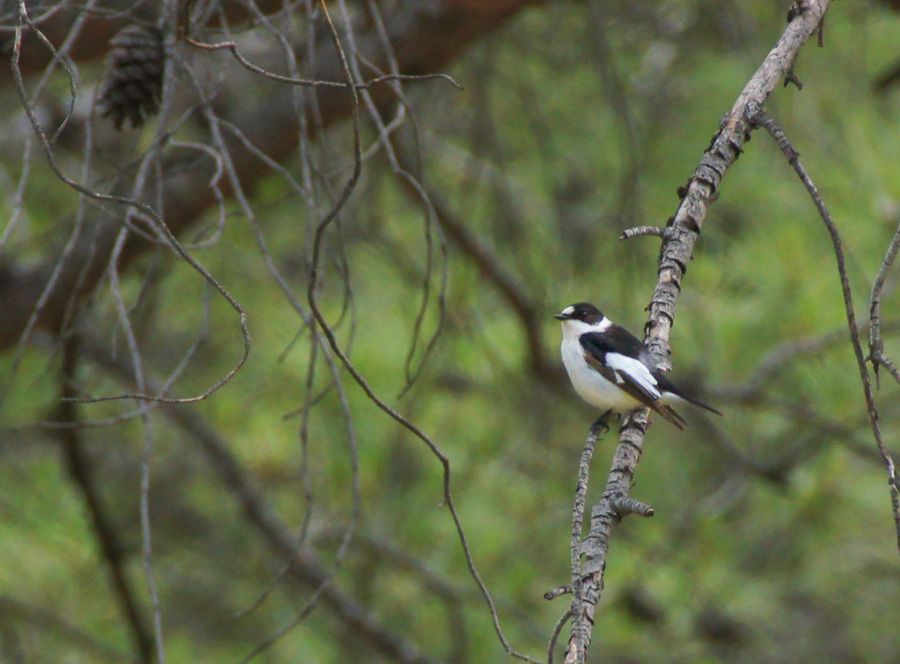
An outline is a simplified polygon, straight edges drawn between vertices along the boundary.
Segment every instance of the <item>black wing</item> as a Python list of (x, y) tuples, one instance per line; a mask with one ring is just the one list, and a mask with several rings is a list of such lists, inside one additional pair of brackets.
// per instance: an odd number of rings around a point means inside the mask
[[(608, 352), (634, 358), (642, 362), (646, 352), (644, 345), (625, 329), (617, 326), (612, 326), (602, 333), (587, 333), (580, 336), (579, 341), (583, 349), (586, 362), (607, 379), (645, 406), (656, 412), (679, 429), (684, 429), (684, 421), (674, 409), (658, 402), (659, 394), (651, 392), (643, 385), (626, 372), (613, 370), (606, 362)], [(657, 379), (656, 372), (652, 372)]]
[(626, 329), (617, 325), (612, 325), (603, 332), (591, 332), (580, 336), (581, 345), (592, 352), (604, 353), (610, 352), (640, 359), (643, 361), (647, 351), (644, 344)]

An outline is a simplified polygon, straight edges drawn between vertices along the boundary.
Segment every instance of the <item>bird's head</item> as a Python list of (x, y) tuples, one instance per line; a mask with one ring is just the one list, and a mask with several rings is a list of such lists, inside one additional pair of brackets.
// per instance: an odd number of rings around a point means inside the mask
[(601, 331), (610, 325), (609, 321), (597, 307), (587, 302), (579, 302), (566, 307), (558, 314), (553, 317), (561, 321), (564, 333), (579, 334), (591, 331)]

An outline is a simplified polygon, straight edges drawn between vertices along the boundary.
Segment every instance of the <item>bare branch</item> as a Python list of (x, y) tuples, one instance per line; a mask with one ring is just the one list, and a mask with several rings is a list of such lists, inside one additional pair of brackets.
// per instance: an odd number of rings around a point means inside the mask
[[(543, 594), (543, 599), (550, 601), (564, 595), (572, 594), (573, 590), (570, 585), (563, 585), (552, 589)], [(580, 537), (579, 542), (580, 544)]]
[[(175, 400), (181, 402), (202, 401), (229, 382), (243, 366), (249, 354), (251, 343), (246, 314), (243, 308), (231, 294), (208, 270), (186, 251), (157, 210), (147, 203), (132, 197), (100, 193), (77, 182), (64, 173), (58, 164), (51, 144), (35, 113), (32, 102), (27, 96), (20, 67), (21, 45), (23, 26), (27, 25), (36, 32), (40, 32), (31, 20), (22, 0), (19, 4), (19, 20), (16, 30), (12, 61), (13, 74), (19, 96), (35, 134), (38, 138), (50, 167), (59, 179), (78, 193), (94, 200), (118, 204), (141, 212), (153, 222), (156, 231), (168, 241), (170, 247), (214, 288), (238, 314), (243, 340), (243, 351), (236, 364), (221, 378), (199, 395)], [(138, 393), (97, 399), (80, 399), (89, 402), (116, 399), (127, 399), (158, 400), (162, 398)], [(124, 249), (125, 235), (116, 230), (113, 246), (115, 251), (107, 258), (118, 257)], [(42, 301), (49, 295), (52, 285), (42, 291)], [(147, 164), (155, 152), (151, 151), (143, 161)], [(36, 309), (29, 320), (36, 319), (41, 310)], [(164, 112), (166, 107), (166, 93), (164, 89)], [(27, 339), (20, 338), (20, 348)], [(167, 76), (167, 88), (170, 84), (171, 76)], [(163, 137), (157, 135), (157, 146)], [(167, 62), (167, 68), (172, 66)]]
[(665, 228), (654, 226), (639, 226), (626, 229), (620, 234), (619, 239), (625, 240), (643, 236), (656, 236), (666, 240), (672, 239), (675, 237), (670, 228)]
[[(612, 532), (620, 521), (628, 512), (622, 510), (634, 479), (634, 473), (642, 452), (642, 440), (647, 424), (647, 413), (639, 410), (627, 420), (621, 432), (621, 440), (616, 449), (606, 486), (600, 500), (592, 509), (590, 530), (581, 547), (580, 556), (584, 559), (583, 563), (579, 560), (577, 581), (573, 582), (574, 593), (572, 608), (574, 615), (571, 635), (565, 658), (566, 664), (585, 661), (587, 649), (590, 643), (595, 611), (603, 586), (603, 577)], [(652, 515), (652, 509), (641, 509), (647, 516)]]
[[(230, 450), (228, 442), (212, 429), (196, 411), (170, 404), (160, 404), (160, 412), (195, 440), (210, 462), (211, 467), (232, 496), (238, 501), (249, 523), (256, 528), (279, 557), (291, 560), (290, 577), (312, 588), (321, 587), (329, 577), (329, 573), (310, 549), (304, 547), (298, 551), (295, 537), (266, 500), (262, 491)], [(421, 653), (416, 645), (385, 627), (367, 607), (333, 585), (328, 583), (322, 592), (322, 600), (348, 627), (350, 631), (386, 657), (407, 664), (422, 664), (433, 661)], [(127, 364), (115, 358), (97, 344), (85, 342), (84, 353), (93, 362), (120, 380), (127, 381), (131, 379), (131, 370)], [(147, 378), (148, 389), (154, 392), (162, 391), (162, 386)]]
[[(900, 554), (900, 491), (895, 464), (883, 440), (878, 419), (878, 412), (861, 343), (852, 300), (852, 293), (847, 272), (842, 242), (838, 229), (817, 188), (799, 159), (799, 154), (793, 147), (783, 131), (759, 104), (755, 103), (747, 106), (746, 113), (751, 123), (765, 128), (775, 141), (809, 193), (822, 220), (828, 231), (834, 249), (845, 308), (846, 319), (863, 389), (870, 427), (888, 476), (888, 483), (896, 534), (898, 554)], [(889, 267), (897, 251), (893, 240), (881, 272), (886, 272), (885, 264)], [(877, 325), (877, 315), (873, 324)]]
[[(17, 343), (43, 292), (47, 291), (33, 326), (55, 332), (74, 293), (59, 284), (73, 284), (75, 276), (87, 263), (85, 283), (76, 295), (79, 300), (92, 290), (103, 275), (118, 229), (93, 222), (64, 263), (55, 258), (37, 266), (20, 267), (5, 261), (0, 264), (0, 298), (5, 304), (4, 316), (0, 317), (0, 349)], [(393, 12), (383, 29), (396, 49), (399, 71), (435, 71), (458, 55), (470, 43), (494, 29), (535, 0), (511, 0), (471, 11), (447, 0), (405, 2), (403, 11)], [(348, 96), (328, 87), (298, 116), (295, 95), (296, 86), (283, 85), (254, 106), (234, 106), (226, 119), (235, 125), (258, 150), (278, 162), (294, 154), (300, 142), (302, 152), (310, 137), (351, 114)], [(168, 168), (179, 163), (175, 159), (162, 170), (173, 173), (164, 183), (166, 193), (160, 213), (172, 235), (179, 237), (200, 221), (209, 206), (218, 205), (217, 189), (208, 186), (217, 165), (213, 163), (190, 169)], [(246, 191), (251, 191), (268, 170), (259, 168), (259, 159), (235, 139), (228, 143), (237, 174)], [(308, 80), (338, 80), (342, 75), (337, 58), (311, 42)], [(89, 21), (81, 36), (94, 55), (105, 49), (104, 37), (96, 32), (112, 25), (109, 35), (122, 24), (101, 19)], [(129, 237), (118, 264), (122, 270), (153, 246), (138, 237)], [(357, 39), (360, 52), (380, 52), (378, 30), (368, 30)], [(391, 80), (369, 89), (379, 107), (394, 99)], [(23, 54), (16, 62), (21, 73), (42, 59)], [(282, 5), (282, 0), (255, 3), (265, 13)], [(52, 285), (48, 278), (56, 268), (63, 272)], [(382, 56), (372, 55), (379, 67), (383, 61)], [(51, 41), (57, 35), (44, 26)], [(301, 128), (308, 125), (308, 132), (301, 138)], [(84, 54), (76, 45), (74, 55)], [(117, 0), (123, 8), (132, 4)], [(225, 3), (228, 8), (241, 3)], [(127, 205), (134, 202), (112, 201)], [(222, 193), (232, 195), (230, 188)]]
[[(808, 0), (804, 5), (804, 12), (790, 23), (777, 43), (751, 78), (724, 119), (684, 191), (684, 195), (671, 223), (671, 237), (664, 242), (659, 260), (657, 285), (650, 304), (645, 341), (659, 366), (669, 368), (669, 339), (682, 280), (704, 221), (725, 174), (740, 154), (749, 134), (744, 111), (750, 102), (763, 103), (789, 70), (802, 46), (816, 30), (830, 0)], [(642, 450), (648, 412), (644, 409), (626, 419), (601, 502), (593, 509), (590, 533), (585, 543), (586, 555), (582, 581), (583, 597), (576, 611), (566, 656), (565, 664), (582, 664), (589, 646), (594, 613), (603, 589), (603, 577), (610, 537), (620, 515), (613, 505), (613, 497), (620, 502), (628, 495)]]
[(58, 418), (60, 422), (73, 425), (59, 430), (59, 437), (68, 473), (81, 493), (91, 520), (100, 554), (105, 562), (111, 584), (118, 600), (123, 617), (130, 629), (137, 657), (142, 663), (149, 664), (153, 661), (153, 640), (146, 629), (136, 596), (125, 571), (124, 546), (120, 541), (104, 506), (86, 455), (78, 426), (77, 404), (65, 399), (76, 395), (74, 384), (78, 355), (78, 339), (73, 337), (64, 344), (61, 380), (61, 395), (63, 399), (59, 407)]
[(307, 293), (308, 302), (318, 324), (326, 338), (332, 351), (339, 359), (369, 399), (384, 412), (424, 443), (443, 466), (443, 487), (444, 503), (452, 517), (470, 574), (480, 589), (491, 614), (495, 631), (504, 648), (509, 655), (521, 660), (531, 662), (537, 661), (520, 653), (513, 648), (503, 633), (494, 601), (475, 565), (464, 530), (455, 505), (450, 486), (451, 475), (449, 459), (426, 433), (379, 397), (339, 345), (333, 331), (319, 308), (316, 296), (316, 289), (323, 234), (347, 201), (358, 180), (361, 168), (361, 152), (359, 128), (359, 101), (351, 72), (338, 35), (330, 17), (324, 0), (320, 0), (320, 5), (326, 18), (335, 48), (338, 52), (347, 82), (346, 87), (353, 99), (354, 168), (352, 174), (335, 205), (324, 217), (318, 225), (315, 232)]
[[(598, 435), (599, 421), (591, 427), (579, 465), (579, 471), (573, 507), (570, 550), (571, 576), (571, 591), (573, 596), (568, 616), (574, 616), (573, 631), (583, 629), (582, 622), (584, 618), (584, 612), (580, 610), (583, 600), (581, 559), (585, 552), (582, 540), (583, 534), (583, 524), (590, 465)], [(548, 654), (552, 658), (552, 646), (556, 639), (557, 631), (551, 641), (551, 647)], [(561, 623), (566, 622), (561, 619)]]
[(573, 614), (573, 610), (571, 605), (562, 615), (555, 626), (548, 644), (547, 659), (547, 664), (553, 664), (554, 660), (554, 652), (560, 634), (565, 625), (571, 618)]
[(876, 385), (879, 379), (879, 367), (882, 366), (888, 370), (898, 383), (900, 383), (900, 370), (890, 358), (884, 353), (884, 345), (881, 334), (881, 321), (880, 312), (881, 296), (887, 277), (900, 248), (900, 222), (893, 236), (873, 285), (870, 300), (869, 356), (876, 379)]
[[(188, 36), (186, 40), (189, 44), (205, 51), (229, 50), (237, 61), (245, 68), (252, 72), (270, 80), (306, 87), (339, 88), (345, 88), (347, 84), (343, 82), (300, 78), (278, 74), (247, 60), (239, 51), (234, 41), (229, 41), (212, 44), (197, 41)], [(415, 75), (387, 74), (362, 82), (353, 84), (358, 91), (364, 91), (375, 85), (386, 82), (403, 81), (423, 81), (439, 79), (446, 81), (458, 89), (463, 89), (461, 85), (451, 76), (441, 73)]]

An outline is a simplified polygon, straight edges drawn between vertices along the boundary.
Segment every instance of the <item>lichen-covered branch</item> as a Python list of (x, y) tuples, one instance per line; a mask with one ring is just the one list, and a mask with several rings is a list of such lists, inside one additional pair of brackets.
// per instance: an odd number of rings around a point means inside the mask
[[(715, 199), (723, 177), (739, 156), (749, 136), (745, 110), (751, 102), (762, 104), (790, 70), (801, 47), (817, 29), (830, 4), (828, 0), (808, 0), (802, 4), (802, 12), (790, 22), (779, 40), (750, 79), (725, 117), (687, 184), (682, 190), (682, 199), (669, 225), (669, 235), (662, 246), (658, 267), (658, 282), (650, 303), (645, 342), (661, 366), (669, 367), (669, 338), (675, 315), (675, 308), (686, 268), (710, 206)], [(628, 495), (642, 451), (648, 413), (643, 410), (626, 419), (604, 492), (592, 513), (591, 530), (584, 544), (580, 602), (574, 608), (573, 626), (566, 653), (565, 664), (583, 663), (590, 643), (595, 610), (603, 589), (603, 579), (611, 534), (624, 514), (617, 508)]]

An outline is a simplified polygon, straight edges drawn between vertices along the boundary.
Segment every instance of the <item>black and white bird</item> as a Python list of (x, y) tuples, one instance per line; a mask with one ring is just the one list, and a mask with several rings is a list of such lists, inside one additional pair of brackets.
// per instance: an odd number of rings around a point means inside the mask
[(647, 347), (626, 329), (613, 323), (596, 307), (590, 303), (582, 302), (567, 307), (554, 317), (562, 322), (563, 339), (561, 346), (562, 358), (575, 391), (588, 403), (605, 411), (601, 421), (611, 412), (623, 413), (647, 406), (678, 428), (683, 429), (686, 421), (672, 408), (672, 404), (687, 402), (720, 415), (719, 411), (687, 395), (674, 385), (655, 365)]

